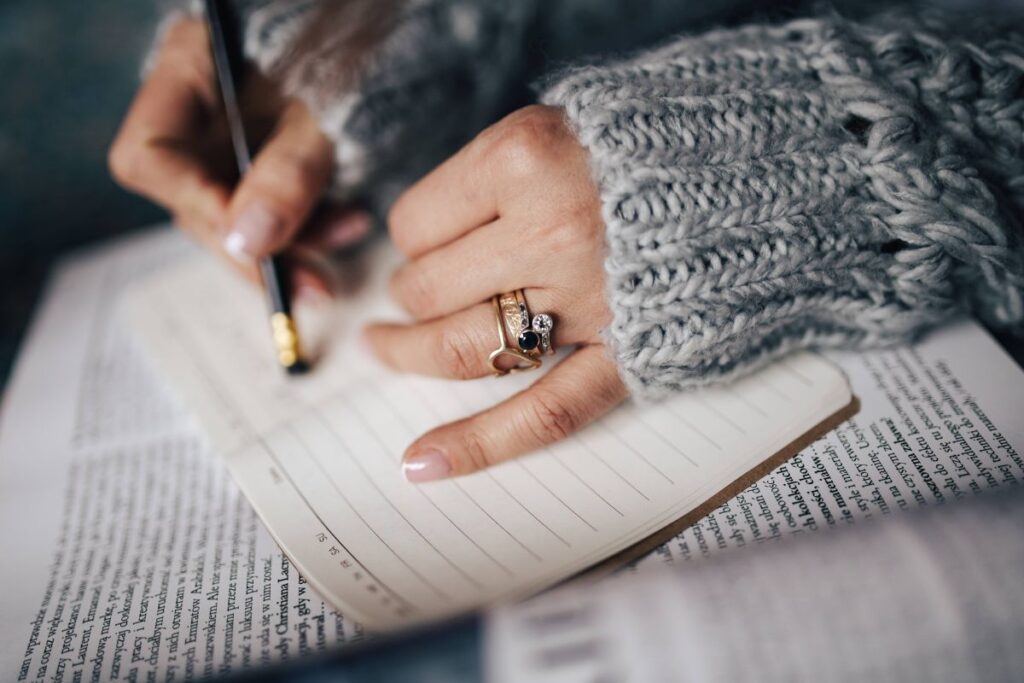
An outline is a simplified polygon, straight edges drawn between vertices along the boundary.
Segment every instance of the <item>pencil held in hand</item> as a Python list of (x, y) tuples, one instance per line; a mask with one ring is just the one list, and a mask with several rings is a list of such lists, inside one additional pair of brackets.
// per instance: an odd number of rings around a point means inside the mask
[[(238, 101), (236, 87), (241, 81), (243, 58), (237, 27), (229, 3), (222, 0), (206, 0), (205, 6), (213, 59), (240, 178), (244, 176), (251, 164), (251, 155)], [(284, 267), (279, 257), (267, 256), (260, 260), (260, 271), (270, 310), (270, 320), (278, 361), (289, 374), (300, 374), (309, 369), (304, 359), (296, 326), (291, 313), (290, 296), (285, 284)]]

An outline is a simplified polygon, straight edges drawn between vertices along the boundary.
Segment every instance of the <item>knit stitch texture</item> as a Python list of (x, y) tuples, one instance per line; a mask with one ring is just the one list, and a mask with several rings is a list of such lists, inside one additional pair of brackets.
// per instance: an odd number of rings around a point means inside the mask
[[(309, 72), (317, 77), (287, 81), (287, 94), (303, 98), (335, 144), (336, 171), (332, 193), (339, 199), (357, 197), (383, 212), (399, 193), (490, 124), (536, 97), (529, 84), (559, 61), (573, 60), (592, 52), (635, 48), (707, 19), (710, 11), (673, 0), (646, 0), (640, 12), (630, 1), (610, 0), (404, 0), (395, 29), (373, 53), (355, 87), (339, 85), (338, 67), (327, 53)], [(304, 27), (317, 3), (313, 0), (236, 0), (245, 24), (245, 52), (264, 72), (273, 70)], [(721, 0), (715, 7), (720, 12), (749, 4), (753, 0)]]
[(969, 310), (1000, 326), (1021, 324), (1024, 281), (1019, 223), (1024, 197), (1024, 38), (994, 31), (973, 36), (936, 17), (886, 18), (867, 25), (833, 19), (800, 21), (780, 26), (753, 26), (683, 39), (620, 64), (580, 68), (566, 75), (544, 95), (544, 101), (561, 106), (591, 156), (602, 199), (609, 251), (606, 267), (614, 320), (607, 334), (622, 373), (634, 394), (647, 398), (737, 375), (795, 348), (879, 346), (902, 342), (958, 311)]

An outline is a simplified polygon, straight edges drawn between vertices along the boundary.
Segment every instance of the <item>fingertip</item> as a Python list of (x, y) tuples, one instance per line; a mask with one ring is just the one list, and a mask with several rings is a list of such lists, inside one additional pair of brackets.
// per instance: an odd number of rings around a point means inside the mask
[(237, 261), (246, 265), (253, 262), (254, 259), (250, 256), (247, 250), (247, 244), (244, 234), (233, 231), (227, 234), (223, 241), (223, 246), (226, 253)]
[(272, 253), (283, 238), (285, 230), (285, 222), (279, 214), (265, 203), (260, 201), (254, 201), (238, 213), (232, 222), (223, 240), (224, 249), (236, 259), (259, 259)]
[(425, 446), (414, 444), (406, 453), (403, 458), (401, 467), (406, 480), (412, 483), (422, 483), (450, 477), (453, 471), (450, 457), (444, 451), (435, 446)]

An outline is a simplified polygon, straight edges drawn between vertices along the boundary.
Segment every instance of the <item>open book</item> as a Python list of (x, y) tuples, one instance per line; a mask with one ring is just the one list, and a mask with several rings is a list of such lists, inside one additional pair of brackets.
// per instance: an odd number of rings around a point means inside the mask
[(344, 613), (371, 628), (388, 629), (448, 616), (492, 602), (529, 595), (602, 562), (620, 563), (662, 542), (851, 414), (855, 404), (845, 375), (829, 361), (810, 353), (793, 355), (731, 385), (691, 392), (654, 406), (624, 405), (599, 422), (553, 447), (469, 476), (421, 485), (407, 484), (398, 465), (405, 446), (427, 429), (486, 407), (535, 381), (534, 373), (460, 383), (393, 374), (375, 362), (357, 342), (362, 325), (369, 320), (402, 317), (388, 302), (384, 282), (398, 258), (384, 245), (369, 254), (365, 282), (328, 312), (299, 311), (299, 325), (316, 358), (314, 372), (303, 378), (287, 378), (274, 363), (261, 294), (207, 259), (194, 260), (157, 275), (127, 296), (125, 314), (163, 376), (200, 420), (214, 449), (224, 455), (230, 471), (275, 539), (313, 586)]

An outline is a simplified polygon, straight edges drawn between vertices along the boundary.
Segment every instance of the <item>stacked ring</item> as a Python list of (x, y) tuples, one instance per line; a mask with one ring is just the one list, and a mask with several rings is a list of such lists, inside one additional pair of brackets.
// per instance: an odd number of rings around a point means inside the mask
[[(515, 322), (510, 322), (507, 314), (518, 313), (518, 305), (513, 296), (511, 304), (507, 299), (508, 295), (492, 297), (492, 303), (495, 315), (499, 339), (499, 346), (491, 352), (488, 358), (490, 365), (496, 376), (501, 376), (506, 374), (535, 368), (541, 366), (541, 361), (537, 356), (509, 346), (507, 328), (511, 328)], [(496, 362), (502, 357), (511, 357), (515, 362), (511, 368), (500, 368)]]
[(551, 338), (554, 322), (552, 316), (546, 313), (538, 313), (531, 318), (526, 302), (524, 290), (520, 289), (514, 292), (519, 305), (520, 323), (517, 339), (520, 349), (533, 353), (549, 355), (554, 353)]
[[(554, 353), (551, 337), (553, 326), (553, 319), (549, 314), (541, 313), (531, 318), (523, 289), (512, 292), (505, 293), (493, 298), (493, 302), (499, 334), (500, 347), (490, 354), (490, 363), (496, 374), (501, 375), (516, 371), (531, 369), (541, 365), (540, 355)], [(510, 369), (504, 371), (495, 364), (500, 356), (514, 356), (518, 363)], [(508, 337), (515, 341), (516, 349), (510, 348), (508, 344)]]

